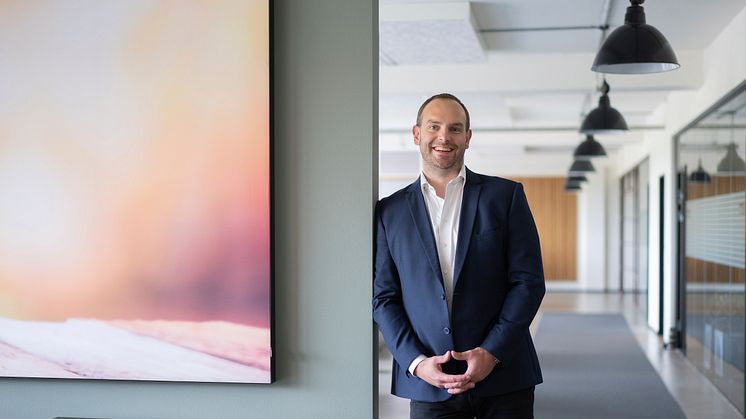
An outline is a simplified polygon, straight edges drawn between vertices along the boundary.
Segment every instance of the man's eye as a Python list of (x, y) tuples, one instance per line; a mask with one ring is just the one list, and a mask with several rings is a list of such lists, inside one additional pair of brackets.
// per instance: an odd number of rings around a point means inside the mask
[(437, 130), (438, 128), (438, 126), (436, 125), (430, 125), (429, 124), (428, 129), (433, 130)]
[(460, 128), (452, 128), (451, 131), (457, 133), (463, 132), (462, 131), (462, 129)]

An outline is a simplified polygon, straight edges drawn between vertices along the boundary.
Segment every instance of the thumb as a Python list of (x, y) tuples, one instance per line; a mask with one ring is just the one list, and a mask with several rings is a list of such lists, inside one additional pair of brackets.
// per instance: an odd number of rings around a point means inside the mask
[(451, 358), (451, 351), (447, 351), (442, 355), (433, 357), (437, 364), (438, 363), (440, 364), (448, 362)]
[(454, 359), (464, 361), (469, 359), (469, 351), (462, 352), (450, 351), (451, 355)]

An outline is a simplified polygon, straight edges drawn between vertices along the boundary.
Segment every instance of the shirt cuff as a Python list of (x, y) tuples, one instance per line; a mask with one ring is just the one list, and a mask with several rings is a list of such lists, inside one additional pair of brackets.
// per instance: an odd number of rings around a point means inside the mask
[(416, 368), (421, 362), (427, 358), (425, 355), (421, 354), (415, 358), (410, 365), (408, 369), (410, 375), (415, 376), (414, 372)]

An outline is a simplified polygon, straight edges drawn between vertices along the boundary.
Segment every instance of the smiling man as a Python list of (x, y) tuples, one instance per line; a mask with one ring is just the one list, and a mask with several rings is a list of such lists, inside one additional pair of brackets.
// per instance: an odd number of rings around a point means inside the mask
[(376, 213), (376, 248), (374, 282), (373, 315), (393, 356), (392, 394), (410, 399), (410, 417), (414, 419), (435, 418), (533, 418), (534, 387), (543, 380), (528, 327), (538, 309), (545, 290), (538, 234), (521, 185), (510, 180), (473, 173), (464, 166), (464, 157), (472, 136), (468, 110), (457, 97), (444, 93), (429, 98), (421, 106), (412, 130), (414, 142), (420, 149), (422, 173), (417, 181), (379, 202)]

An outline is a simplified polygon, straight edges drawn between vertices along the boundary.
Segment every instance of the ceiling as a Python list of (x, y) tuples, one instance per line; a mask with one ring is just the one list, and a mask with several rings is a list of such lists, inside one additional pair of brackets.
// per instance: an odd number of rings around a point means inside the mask
[[(399, 166), (393, 154), (387, 162), (382, 155), (382, 173), (410, 173), (412, 164), (407, 154), (417, 151), (411, 144), (411, 129), (419, 103), (434, 93), (449, 92), (458, 95), (470, 110), (475, 137), (471, 146), (481, 153), (488, 149), (502, 153), (567, 153), (583, 138), (576, 132), (584, 115), (598, 104), (597, 86), (602, 82), (602, 76), (591, 71), (590, 67), (602, 38), (601, 26), (608, 23), (610, 31), (622, 24), (628, 0), (501, 0), (468, 2), (380, 0), (380, 39), (379, 107), (380, 149), (384, 153), (406, 153), (400, 159), (409, 166)], [(611, 104), (622, 113), (632, 129), (628, 134), (598, 138), (609, 151), (641, 140), (643, 129), (661, 129), (665, 118), (665, 104), (670, 91), (697, 90), (703, 82), (703, 51), (746, 5), (746, 0), (650, 0), (643, 3), (648, 22), (665, 34), (676, 53), (682, 67), (672, 72), (644, 75), (608, 75)], [(579, 26), (592, 28), (568, 30), (536, 30), (540, 28)]]

